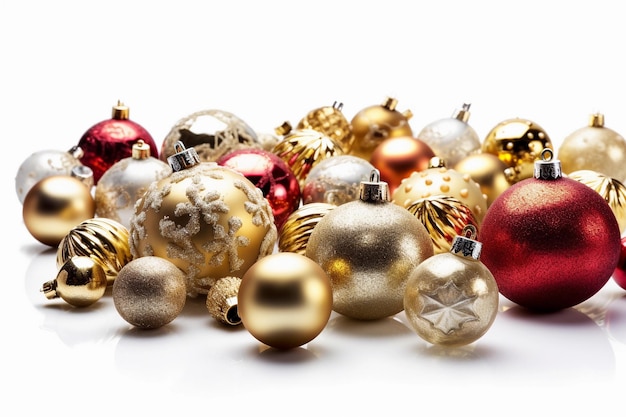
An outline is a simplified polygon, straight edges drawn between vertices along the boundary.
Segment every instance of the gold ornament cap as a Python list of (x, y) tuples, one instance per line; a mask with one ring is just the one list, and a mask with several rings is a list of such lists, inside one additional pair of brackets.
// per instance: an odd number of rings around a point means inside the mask
[(219, 322), (223, 324), (235, 326), (241, 324), (241, 319), (238, 314), (238, 293), (241, 282), (241, 278), (233, 276), (228, 276), (219, 279), (212, 285), (207, 294), (206, 306), (211, 316)]
[(588, 122), (589, 127), (604, 127), (604, 115), (600, 113), (595, 113), (590, 115), (589, 120), (589, 124)]
[(554, 154), (551, 148), (544, 148), (541, 154), (541, 159), (536, 161), (534, 165), (534, 178), (544, 180), (553, 180), (558, 179), (562, 177), (562, 173), (561, 164), (558, 159), (553, 159)]
[(374, 203), (387, 202), (391, 201), (390, 196), (389, 188), (387, 183), (380, 180), (380, 173), (377, 169), (371, 170), (369, 181), (364, 181), (360, 182), (359, 195), (360, 200), (367, 202)]
[(118, 99), (117, 105), (113, 106), (112, 111), (112, 119), (119, 120), (128, 120), (129, 118), (129, 107), (125, 105), (119, 100)]
[(456, 110), (454, 115), (452, 116), (455, 118), (465, 123), (467, 123), (469, 119), (470, 115), (470, 111), (469, 111), (471, 104), (467, 103), (464, 103), (461, 109)]
[(177, 141), (174, 146), (174, 149), (176, 153), (168, 157), (167, 160), (171, 168), (175, 172), (190, 168), (201, 163), (199, 156), (194, 148), (186, 148), (182, 141)]
[(138, 160), (148, 159), (151, 155), (150, 151), (150, 147), (143, 139), (139, 139), (132, 147), (132, 158)]
[(470, 258), (475, 260), (479, 260), (482, 248), (482, 244), (476, 240), (477, 230), (474, 225), (468, 224), (463, 228), (462, 235), (457, 235), (453, 240), (451, 247), (450, 252), (458, 256), (465, 258)]

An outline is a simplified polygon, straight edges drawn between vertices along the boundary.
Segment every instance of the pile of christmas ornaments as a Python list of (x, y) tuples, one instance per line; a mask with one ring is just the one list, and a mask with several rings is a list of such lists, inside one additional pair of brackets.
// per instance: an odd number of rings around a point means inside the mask
[(592, 115), (588, 125), (575, 131), (555, 150), (547, 133), (535, 122), (517, 117), (498, 123), (482, 141), (469, 123), (469, 104), (416, 132), (410, 127), (411, 111), (399, 112), (394, 97), (363, 109), (348, 121), (338, 103), (312, 110), (294, 126), (286, 121), (271, 134), (260, 134), (234, 114), (220, 110), (199, 111), (177, 121), (159, 147), (148, 131), (129, 118), (129, 108), (120, 103), (113, 107), (112, 117), (90, 127), (71, 150), (41, 150), (24, 160), (16, 176), (16, 192), (23, 206), (23, 222), (35, 240), (57, 249), (57, 278), (42, 284), (42, 291), (48, 299), (60, 299), (80, 309), (96, 303), (109, 287), (119, 316), (140, 329), (163, 327), (180, 315), (188, 298), (206, 297), (207, 312), (224, 325), (242, 325), (261, 343), (284, 350), (308, 343), (324, 329), (333, 311), (356, 320), (378, 320), (404, 311), (415, 332), (429, 343), (452, 347), (473, 343), (488, 331), (498, 312), (500, 295), (527, 309), (547, 313), (577, 305), (595, 295), (611, 278), (626, 290), (626, 191), (626, 139), (607, 127), (601, 114)]

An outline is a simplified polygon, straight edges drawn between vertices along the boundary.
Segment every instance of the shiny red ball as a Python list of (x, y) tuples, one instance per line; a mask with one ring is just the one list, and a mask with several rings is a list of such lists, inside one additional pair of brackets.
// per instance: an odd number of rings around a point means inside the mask
[(618, 264), (613, 274), (613, 279), (621, 288), (626, 289), (626, 236), (621, 238), (620, 243), (620, 247), (621, 249)]
[(260, 189), (272, 208), (275, 224), (279, 230), (292, 212), (299, 207), (301, 200), (301, 192), (298, 180), (290, 167), (282, 159), (272, 152), (256, 148), (245, 148), (236, 150), (225, 154), (216, 161), (219, 165), (231, 168), (242, 174)]
[(617, 265), (620, 254), (620, 230), (615, 216), (606, 202), (595, 190), (577, 181), (567, 178), (548, 180), (529, 178), (515, 184), (501, 194), (488, 209), (479, 232), (479, 239), (482, 243), (481, 261), (489, 268), (496, 280), (501, 294), (512, 302), (532, 310), (543, 311), (554, 311), (573, 306), (586, 300), (599, 291), (610, 278)]

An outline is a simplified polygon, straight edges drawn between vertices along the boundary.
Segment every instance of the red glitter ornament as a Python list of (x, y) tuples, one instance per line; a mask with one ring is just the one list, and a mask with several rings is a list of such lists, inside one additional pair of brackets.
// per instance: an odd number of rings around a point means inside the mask
[(490, 206), (481, 225), (479, 236), (483, 246), (481, 259), (495, 277), (501, 294), (508, 299), (530, 310), (543, 311), (555, 311), (576, 305), (588, 299), (599, 291), (611, 277), (618, 263), (620, 252), (620, 231), (616, 218), (607, 202), (593, 189), (577, 181), (562, 176), (559, 161), (552, 161), (552, 150), (544, 149), (541, 160), (535, 161), (535, 177), (518, 182), (502, 193)]
[(234, 150), (216, 160), (219, 165), (228, 167), (237, 171), (242, 174), (260, 189), (272, 208), (275, 224), (278, 231), (290, 215), (299, 207), (301, 200), (301, 192), (298, 180), (290, 167), (282, 159), (272, 152), (256, 148)]
[(613, 279), (621, 288), (626, 289), (626, 235), (620, 239), (620, 255), (619, 259), (618, 264), (613, 274)]
[(114, 164), (122, 159), (132, 157), (132, 146), (140, 139), (150, 147), (150, 154), (158, 159), (158, 148), (153, 138), (146, 129), (137, 123), (129, 119), (129, 108), (118, 101), (117, 105), (112, 108), (112, 118), (99, 122), (88, 129), (79, 140), (78, 145), (83, 152), (80, 162), (84, 165), (90, 167), (93, 172), (94, 183), (97, 184), (101, 176)]

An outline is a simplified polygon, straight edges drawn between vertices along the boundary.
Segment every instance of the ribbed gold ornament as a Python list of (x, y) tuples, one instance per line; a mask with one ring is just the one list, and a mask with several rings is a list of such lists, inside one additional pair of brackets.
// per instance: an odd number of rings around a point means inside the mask
[(334, 102), (332, 106), (324, 106), (313, 110), (300, 120), (296, 127), (297, 130), (310, 129), (318, 131), (324, 134), (337, 142), (345, 153), (348, 153), (352, 145), (354, 138), (351, 125), (342, 112), (343, 103)]
[(336, 205), (327, 203), (311, 203), (303, 205), (291, 214), (281, 228), (279, 235), (278, 248), (280, 252), (292, 252), (305, 255), (309, 237), (315, 227), (323, 216), (336, 207)]

